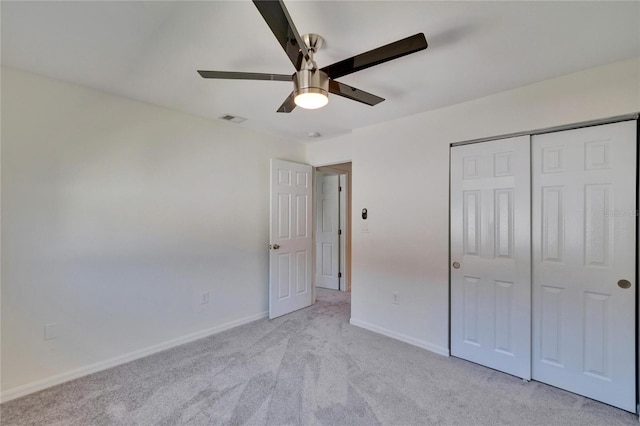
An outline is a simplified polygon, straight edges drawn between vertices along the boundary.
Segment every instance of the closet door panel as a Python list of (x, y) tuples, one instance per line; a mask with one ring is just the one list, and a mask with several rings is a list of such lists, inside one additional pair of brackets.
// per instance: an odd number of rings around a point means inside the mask
[(452, 355), (485, 365), (526, 379), (530, 378), (530, 323), (531, 319), (530, 278), (530, 151), (529, 136), (455, 147), (451, 149), (451, 347)]
[[(532, 141), (532, 173), (533, 297), (533, 378), (540, 381), (635, 412), (635, 324), (636, 306), (635, 293), (636, 207), (636, 121), (630, 121), (533, 136)], [(624, 288), (626, 281), (631, 287)]]

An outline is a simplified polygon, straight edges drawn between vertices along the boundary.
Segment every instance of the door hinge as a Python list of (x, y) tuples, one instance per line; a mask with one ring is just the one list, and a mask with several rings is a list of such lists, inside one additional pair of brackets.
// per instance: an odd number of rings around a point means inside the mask
[(339, 192), (343, 191), (342, 190), (342, 188), (340, 185), (339, 187)]
[(341, 235), (342, 235), (342, 231), (343, 230), (339, 229), (338, 234)]
[(342, 273), (340, 271), (338, 274), (338, 278), (341, 278), (342, 277)]

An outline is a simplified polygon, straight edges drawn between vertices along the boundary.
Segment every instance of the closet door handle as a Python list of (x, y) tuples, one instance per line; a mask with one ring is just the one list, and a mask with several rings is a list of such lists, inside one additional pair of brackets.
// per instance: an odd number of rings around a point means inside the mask
[(454, 261), (452, 265), (454, 269), (459, 269), (461, 265), (460, 264), (460, 263), (456, 261), (455, 263)]
[(627, 289), (631, 287), (631, 285), (630, 281), (625, 279), (622, 279), (617, 282), (618, 286), (623, 289)]

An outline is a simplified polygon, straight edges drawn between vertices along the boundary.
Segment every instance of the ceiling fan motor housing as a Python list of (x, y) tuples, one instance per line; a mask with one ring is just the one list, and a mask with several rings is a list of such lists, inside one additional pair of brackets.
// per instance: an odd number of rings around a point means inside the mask
[(303, 94), (319, 94), (328, 97), (329, 85), (329, 78), (326, 73), (318, 69), (313, 70), (311, 69), (304, 69), (296, 72), (293, 79), (294, 85), (294, 96), (296, 97)]

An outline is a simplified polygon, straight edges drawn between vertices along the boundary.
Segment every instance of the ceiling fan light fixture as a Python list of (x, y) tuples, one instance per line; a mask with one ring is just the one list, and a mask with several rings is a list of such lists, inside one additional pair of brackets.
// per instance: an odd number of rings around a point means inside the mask
[(304, 69), (296, 73), (294, 79), (294, 101), (297, 106), (307, 109), (318, 109), (328, 104), (328, 97), (329, 79), (327, 74), (319, 70)]
[(294, 100), (295, 104), (301, 108), (310, 109), (317, 109), (327, 105), (328, 101), (328, 97), (325, 91), (323, 94), (322, 91), (316, 91), (312, 88), (308, 89), (302, 89), (301, 92), (296, 94)]

